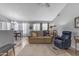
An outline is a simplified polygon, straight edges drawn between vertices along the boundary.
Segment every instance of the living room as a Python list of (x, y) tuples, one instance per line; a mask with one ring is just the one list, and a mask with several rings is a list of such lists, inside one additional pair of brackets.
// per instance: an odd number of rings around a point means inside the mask
[(77, 45), (78, 41), (79, 35), (78, 29), (79, 31), (79, 12), (78, 14), (79, 7), (79, 3), (3, 3), (1, 4), (0, 2), (0, 39), (1, 37), (0, 42), (0, 55), (3, 56), (78, 56), (79, 54), (78, 49), (79, 51), (78, 43)]

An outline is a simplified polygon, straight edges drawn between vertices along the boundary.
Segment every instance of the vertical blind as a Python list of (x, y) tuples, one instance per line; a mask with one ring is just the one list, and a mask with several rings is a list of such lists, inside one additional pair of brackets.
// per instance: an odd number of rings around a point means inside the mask
[(46, 23), (42, 23), (42, 30), (48, 30), (48, 24)]
[(43, 30), (48, 30), (48, 23), (42, 23), (42, 25), (41, 27), (41, 23), (34, 23), (33, 26), (33, 31), (40, 31), (42, 27), (42, 31)]
[(29, 23), (22, 23), (23, 31), (24, 36), (25, 35), (29, 35), (30, 30), (29, 29)]
[(9, 30), (13, 29), (13, 30), (17, 31), (21, 30), (22, 31), (24, 35), (29, 35), (30, 30), (29, 29), (29, 23), (25, 23), (13, 22), (0, 22), (0, 30)]
[(40, 23), (36, 23), (34, 24), (33, 25), (33, 31), (40, 31)]
[[(17, 31), (21, 30), (22, 31), (24, 35), (30, 35), (30, 24), (28, 23), (23, 23), (15, 22), (11, 21), (13, 22), (0, 22), (0, 30), (11, 30), (12, 29)], [(42, 23), (42, 25), (39, 23), (35, 23), (31, 24), (33, 25), (32, 29), (33, 27), (33, 31), (40, 31), (42, 27), (42, 30), (47, 30), (48, 28), (48, 23)]]

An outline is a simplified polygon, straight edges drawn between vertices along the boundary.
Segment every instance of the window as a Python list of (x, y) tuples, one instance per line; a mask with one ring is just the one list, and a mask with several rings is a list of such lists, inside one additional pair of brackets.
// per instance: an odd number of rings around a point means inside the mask
[(18, 23), (19, 28), (18, 26), (19, 30), (23, 30), (22, 27), (23, 29), (22, 23)]
[(10, 22), (0, 22), (0, 30), (10, 30), (11, 29), (10, 26), (11, 28), (10, 24), (11, 26)]
[(46, 23), (42, 23), (42, 30), (48, 30), (48, 24)]
[(7, 30), (7, 22), (2, 22), (2, 30)]
[(29, 24), (28, 23), (24, 23), (22, 24), (23, 30), (23, 35), (29, 35), (29, 30), (30, 32), (29, 28)]
[(2, 22), (0, 22), (0, 30), (2, 30)]
[(26, 34), (26, 23), (24, 23), (22, 24), (23, 30), (23, 34)]
[(19, 27), (17, 22), (14, 22), (14, 30), (19, 30)]
[(19, 30), (19, 26), (18, 22), (16, 22), (12, 21), (11, 24), (11, 29), (15, 30)]
[(40, 23), (35, 23), (37, 24), (33, 24), (33, 31), (40, 31)]
[(11, 29), (11, 25), (8, 21), (7, 23), (7, 30), (10, 30)]

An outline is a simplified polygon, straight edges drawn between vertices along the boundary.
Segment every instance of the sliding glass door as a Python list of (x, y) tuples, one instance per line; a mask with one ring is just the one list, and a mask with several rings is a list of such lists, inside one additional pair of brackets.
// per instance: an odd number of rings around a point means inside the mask
[(48, 23), (42, 23), (42, 31), (47, 30), (48, 30)]
[(29, 27), (29, 23), (24, 23), (22, 24), (23, 30), (23, 34), (24, 36), (28, 36), (30, 32)]
[(33, 31), (40, 31), (40, 23), (36, 23), (34, 24), (33, 25)]

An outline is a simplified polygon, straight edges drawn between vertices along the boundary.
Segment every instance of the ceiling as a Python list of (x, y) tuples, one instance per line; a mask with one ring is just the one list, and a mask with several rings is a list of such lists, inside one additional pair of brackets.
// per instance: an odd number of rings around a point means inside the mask
[(51, 6), (48, 7), (44, 5), (40, 5), (39, 3), (0, 3), (0, 15), (3, 16), (7, 17), (8, 19), (13, 20), (26, 21), (50, 21), (54, 20), (54, 19), (65, 6), (67, 4), (63, 3), (52, 3), (48, 4)]

